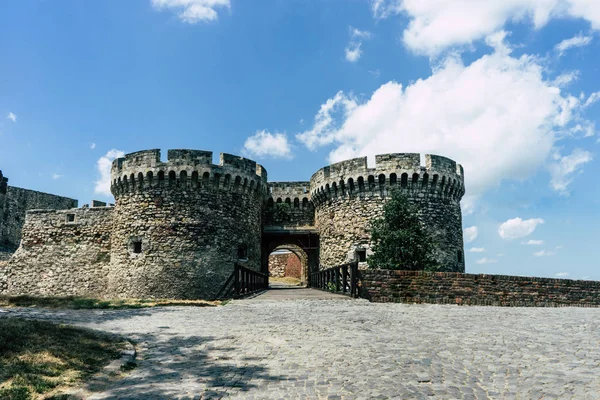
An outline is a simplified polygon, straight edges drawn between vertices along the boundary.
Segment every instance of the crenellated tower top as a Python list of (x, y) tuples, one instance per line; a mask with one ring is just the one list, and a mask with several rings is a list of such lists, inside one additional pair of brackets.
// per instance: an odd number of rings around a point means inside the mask
[(254, 192), (262, 196), (266, 195), (267, 183), (267, 171), (253, 160), (221, 152), (219, 164), (212, 164), (213, 153), (209, 151), (181, 149), (169, 150), (167, 162), (161, 162), (161, 153), (159, 149), (152, 149), (127, 154), (122, 158), (115, 159), (112, 164), (111, 173), (111, 191), (116, 198), (123, 194), (155, 187), (194, 188), (212, 190), (233, 190), (247, 192)]
[(320, 169), (310, 179), (311, 197), (316, 205), (331, 198), (349, 196), (385, 196), (390, 189), (398, 188), (451, 198), (460, 201), (465, 192), (463, 167), (452, 160), (442, 156), (425, 154), (425, 166), (421, 166), (421, 158), (419, 153), (394, 153), (375, 156), (376, 162), (375, 168), (368, 168), (366, 157), (356, 158), (332, 164)]

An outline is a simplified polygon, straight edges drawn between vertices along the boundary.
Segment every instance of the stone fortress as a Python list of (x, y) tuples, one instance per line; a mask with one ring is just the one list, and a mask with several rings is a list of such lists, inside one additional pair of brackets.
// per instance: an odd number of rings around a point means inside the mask
[(301, 280), (306, 282), (309, 272), (355, 260), (363, 267), (371, 249), (369, 228), (371, 220), (382, 217), (382, 207), (393, 189), (399, 189), (418, 207), (420, 218), (436, 239), (440, 271), (465, 272), (460, 201), (465, 191), (463, 168), (449, 158), (425, 154), (423, 166), (419, 154), (388, 154), (376, 156), (374, 168), (368, 167), (366, 157), (339, 162), (318, 170), (308, 182), (268, 182), (266, 170), (254, 161), (222, 152), (219, 164), (212, 164), (213, 152), (193, 150), (168, 150), (167, 162), (161, 161), (160, 149), (131, 153), (112, 162), (111, 189), (116, 201), (114, 206), (72, 208), (76, 203), (57, 203), (56, 209), (32, 209), (28, 211), (18, 249), (0, 270), (0, 293), (39, 295), (81, 295), (102, 297), (211, 298), (216, 294), (230, 275), (236, 262), (258, 271), (268, 272), (269, 255), (276, 250), (287, 249), (298, 255), (302, 265)]
[(70, 209), (78, 206), (78, 201), (73, 199), (21, 188), (8, 185), (8, 178), (3, 176), (2, 170), (0, 173), (0, 261), (7, 260), (14, 251), (18, 248), (21, 237), (21, 233), (25, 219), (27, 210), (34, 209)]

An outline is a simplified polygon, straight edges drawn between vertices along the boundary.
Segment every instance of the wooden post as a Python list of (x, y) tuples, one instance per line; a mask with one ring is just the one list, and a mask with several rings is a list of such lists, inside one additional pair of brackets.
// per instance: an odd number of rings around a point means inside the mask
[(356, 297), (357, 297), (358, 291), (358, 261), (356, 261), (351, 263), (352, 272), (351, 285), (351, 296)]
[(234, 264), (234, 297), (239, 297), (240, 295), (240, 280), (239, 278), (240, 270), (237, 264)]

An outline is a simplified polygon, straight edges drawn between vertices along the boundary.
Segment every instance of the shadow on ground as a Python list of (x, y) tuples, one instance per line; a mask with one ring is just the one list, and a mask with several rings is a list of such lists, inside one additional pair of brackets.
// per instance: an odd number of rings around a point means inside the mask
[(189, 337), (175, 337), (165, 340), (156, 335), (148, 334), (139, 336), (140, 352), (136, 361), (137, 367), (122, 379), (107, 383), (90, 382), (85, 388), (91, 392), (89, 399), (121, 399), (208, 398), (221, 398), (247, 391), (272, 382), (277, 382), (290, 379), (284, 376), (271, 374), (264, 366), (255, 363), (255, 359), (243, 356), (245, 349), (226, 345), (225, 341), (231, 343), (232, 337), (219, 338), (195, 336)]

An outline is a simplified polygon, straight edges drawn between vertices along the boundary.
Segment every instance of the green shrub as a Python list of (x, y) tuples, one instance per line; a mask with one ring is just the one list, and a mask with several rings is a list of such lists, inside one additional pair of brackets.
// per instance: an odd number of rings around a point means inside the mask
[(384, 217), (373, 222), (371, 228), (371, 239), (374, 244), (373, 253), (367, 260), (369, 267), (380, 269), (392, 269), (436, 271), (439, 267), (434, 257), (435, 241), (419, 220), (418, 209), (397, 189), (392, 194), (391, 198), (384, 206)]

